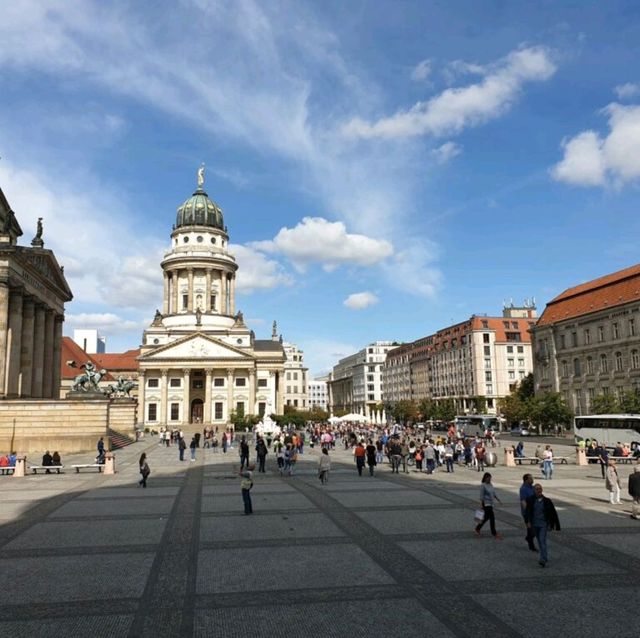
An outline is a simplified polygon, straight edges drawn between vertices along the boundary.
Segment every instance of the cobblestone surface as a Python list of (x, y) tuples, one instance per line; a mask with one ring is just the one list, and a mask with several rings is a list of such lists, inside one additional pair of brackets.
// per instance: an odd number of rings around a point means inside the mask
[[(243, 516), (235, 452), (227, 455), (200, 449), (196, 463), (178, 461), (176, 449), (160, 447), (152, 439), (117, 452), (118, 475), (72, 474), (0, 478), (0, 569), (6, 578), (0, 597), (0, 632), (12, 636), (118, 637), (265, 636), (293, 638), (304, 636), (411, 638), (418, 635), (540, 638), (542, 611), (545, 636), (601, 637), (603, 626), (615, 625), (615, 636), (637, 636), (633, 611), (640, 602), (637, 584), (640, 575), (639, 522), (629, 518), (630, 502), (611, 507), (597, 467), (558, 466), (552, 481), (540, 481), (558, 508), (564, 530), (549, 535), (550, 564), (543, 570), (525, 544), (517, 493), (524, 471), (540, 475), (537, 467), (493, 468), (494, 484), (504, 504), (496, 508), (497, 526), (506, 538), (498, 543), (485, 530), (479, 540), (471, 532), (481, 474), (458, 467), (453, 474), (391, 474), (387, 465), (377, 466), (375, 478), (358, 476), (349, 454), (335, 450), (329, 485), (320, 485), (315, 470), (317, 451), (302, 455), (293, 477), (279, 477), (270, 454), (267, 474), (255, 474), (254, 515)], [(146, 450), (152, 471), (147, 490), (138, 487), (137, 456)], [(619, 467), (624, 484), (631, 468)], [(65, 459), (66, 464), (88, 460), (80, 456)], [(596, 624), (590, 609), (599, 610)]]

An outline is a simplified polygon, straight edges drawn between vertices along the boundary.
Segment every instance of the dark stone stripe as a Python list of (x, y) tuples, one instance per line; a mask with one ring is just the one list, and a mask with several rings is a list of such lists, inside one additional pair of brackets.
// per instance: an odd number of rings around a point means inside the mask
[(0, 621), (20, 621), (49, 620), (74, 617), (124, 615), (134, 614), (138, 607), (138, 600), (131, 598), (45, 603), (32, 603), (21, 605), (0, 606)]

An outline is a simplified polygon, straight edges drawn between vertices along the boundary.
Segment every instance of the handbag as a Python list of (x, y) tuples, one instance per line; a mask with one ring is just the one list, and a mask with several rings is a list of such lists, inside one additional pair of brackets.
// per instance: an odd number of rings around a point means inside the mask
[(484, 520), (484, 516), (485, 516), (484, 510), (480, 509), (476, 509), (474, 512), (474, 521), (478, 523), (482, 522)]

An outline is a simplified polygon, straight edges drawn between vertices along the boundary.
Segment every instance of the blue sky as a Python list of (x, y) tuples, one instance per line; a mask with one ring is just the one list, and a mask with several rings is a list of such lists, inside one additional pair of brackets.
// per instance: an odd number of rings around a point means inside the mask
[(183, 0), (172, 2), (15, 1), (4, 7), (0, 28), (0, 185), (16, 212), (29, 244), (39, 216), (44, 218), (44, 239), (63, 265), (76, 299), (67, 307), (66, 334), (76, 327), (97, 327), (107, 338), (110, 352), (136, 347), (162, 298), (161, 256), (167, 248), (176, 208), (192, 193), (199, 163), (207, 164), (206, 191), (222, 207), (240, 269), (238, 306), (259, 337), (268, 338), (274, 318), (285, 339), (303, 347), (310, 370), (317, 374), (374, 339), (413, 340), (477, 313), (500, 314), (503, 300), (535, 297), (539, 308), (565, 288), (638, 262), (640, 153), (640, 6), (637, 2), (371, 1), (275, 2)]

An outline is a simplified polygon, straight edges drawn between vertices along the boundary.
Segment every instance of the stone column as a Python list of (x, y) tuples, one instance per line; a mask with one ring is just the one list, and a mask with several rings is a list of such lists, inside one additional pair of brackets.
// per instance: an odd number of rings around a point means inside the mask
[(220, 273), (220, 300), (219, 304), (220, 310), (220, 314), (228, 315), (227, 298), (227, 289), (226, 282), (227, 284), (226, 274), (223, 270)]
[(179, 291), (179, 284), (178, 271), (172, 271), (172, 300), (173, 298), (172, 307), (172, 313), (176, 315), (179, 311), (178, 301)]
[(188, 305), (187, 309), (189, 313), (194, 312), (194, 290), (193, 286), (194, 280), (194, 273), (193, 268), (188, 268)]
[(205, 398), (204, 402), (203, 423), (206, 424), (210, 424), (212, 420), (211, 416), (212, 388), (212, 378), (213, 370), (209, 368), (205, 370)]
[(282, 372), (276, 372), (276, 414), (283, 414), (283, 403), (282, 380)]
[(9, 303), (9, 289), (7, 283), (0, 283), (0, 395), (4, 397), (6, 393), (5, 388), (6, 367), (7, 347), (8, 319)]
[[(28, 398), (32, 396), (33, 353), (34, 341), (34, 300), (30, 297), (25, 297), (23, 304), (22, 339), (21, 366), (22, 373), (21, 396)], [(60, 367), (58, 363), (58, 380), (60, 376)]]
[(248, 414), (253, 415), (255, 411), (255, 397), (256, 393), (255, 382), (255, 370), (251, 369), (249, 372), (249, 395), (248, 410)]
[[(183, 369), (183, 407), (182, 424), (187, 426), (190, 422), (190, 369)], [(192, 290), (191, 284), (189, 289)]]
[(231, 369), (227, 369), (227, 413), (226, 418), (227, 422), (230, 422), (230, 417), (231, 413), (234, 409), (233, 401), (233, 397), (234, 369), (229, 368)]
[(32, 378), (32, 392), (31, 397), (40, 399), (43, 395), (43, 376), (44, 356), (45, 310), (44, 306), (37, 303), (35, 307), (34, 328), (33, 365)]
[(45, 398), (51, 398), (52, 394), (53, 353), (54, 347), (54, 315), (53, 311), (48, 309), (45, 313), (44, 340), (44, 355), (43, 378), (43, 385), (42, 396)]
[(211, 269), (206, 269), (205, 273), (206, 277), (205, 291), (205, 295), (204, 312), (210, 312), (214, 309), (211, 306), (211, 295), (212, 297), (211, 284), (212, 279), (211, 276)]
[(163, 286), (164, 284), (163, 293), (163, 314), (166, 315), (169, 313), (169, 275), (165, 270), (163, 273)]
[(7, 398), (18, 398), (21, 388), (21, 363), (22, 331), (23, 309), (23, 296), (21, 291), (17, 290), (12, 290), (9, 299), (9, 307), (7, 341), (6, 391)]
[(61, 360), (62, 338), (62, 333), (64, 318), (62, 315), (56, 314), (54, 318), (54, 338), (53, 359), (52, 382), (52, 398), (57, 399), (60, 397), (61, 389)]
[(143, 428), (146, 421), (145, 406), (146, 408), (145, 399), (145, 393), (146, 389), (145, 385), (146, 381), (145, 376), (145, 370), (140, 370), (138, 374), (137, 383), (138, 381), (138, 415), (137, 422), (141, 424)]
[(230, 307), (229, 314), (233, 316), (235, 313), (235, 277), (231, 276), (229, 280), (230, 292), (230, 296), (229, 303)]
[(168, 394), (167, 381), (168, 370), (164, 369), (161, 372), (161, 393), (160, 410), (160, 414), (159, 425), (163, 425), (166, 426), (167, 422), (167, 398)]

